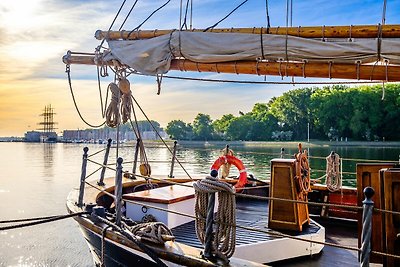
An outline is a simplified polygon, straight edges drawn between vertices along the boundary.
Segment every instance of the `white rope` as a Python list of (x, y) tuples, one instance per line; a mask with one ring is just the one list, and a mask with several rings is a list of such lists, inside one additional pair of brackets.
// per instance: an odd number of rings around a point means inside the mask
[(108, 90), (110, 90), (112, 94), (111, 100), (109, 105), (106, 111), (106, 125), (113, 128), (117, 127), (120, 123), (121, 121), (121, 117), (119, 112), (120, 98), (120, 90), (117, 84), (111, 82), (108, 86)]
[[(222, 164), (220, 168), (221, 176), (223, 178), (225, 178), (229, 177), (230, 170), (231, 164), (227, 162), (223, 164)], [(225, 156), (227, 155), (234, 156), (234, 151), (228, 148), (225, 148), (221, 150), (220, 156)]]
[(338, 154), (334, 152), (333, 152), (327, 157), (326, 158), (326, 185), (329, 191), (334, 192), (339, 191), (342, 187), (342, 178), (340, 168), (341, 164), (340, 163), (340, 158)]
[(228, 258), (232, 256), (235, 250), (236, 238), (236, 229), (234, 225), (236, 224), (236, 202), (233, 187), (227, 183), (218, 180), (218, 179), (208, 175), (206, 178), (193, 184), (195, 191), (196, 200), (195, 207), (196, 221), (195, 219), (197, 237), (204, 246), (206, 238), (205, 234), (206, 226), (206, 220), (208, 204), (208, 194), (218, 192), (218, 208), (215, 219), (216, 223), (214, 239), (213, 240), (213, 253), (221, 255), (221, 254)]

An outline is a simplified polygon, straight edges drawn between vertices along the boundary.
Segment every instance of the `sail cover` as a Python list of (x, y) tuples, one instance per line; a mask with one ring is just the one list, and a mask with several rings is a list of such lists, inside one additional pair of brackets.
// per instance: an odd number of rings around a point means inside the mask
[(225, 33), (174, 31), (172, 33), (148, 39), (132, 40), (108, 40), (110, 53), (105, 53), (104, 60), (116, 59), (141, 73), (150, 75), (167, 73), (170, 67), (171, 60), (175, 58), (182, 58), (201, 63), (216, 63), (232, 61), (264, 59), (274, 61), (286, 60), (293, 61), (317, 61), (345, 63), (369, 63), (384, 59), (389, 60), (391, 64), (400, 64), (400, 41), (394, 38), (390, 39), (368, 39), (364, 38), (356, 39), (313, 39), (291, 36), (267, 34), (261, 35), (255, 34)]

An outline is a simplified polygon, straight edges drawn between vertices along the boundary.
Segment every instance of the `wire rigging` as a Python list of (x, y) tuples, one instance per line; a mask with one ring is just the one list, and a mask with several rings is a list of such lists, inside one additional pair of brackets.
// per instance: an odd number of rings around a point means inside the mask
[(266, 0), (265, 3), (266, 11), (266, 15), (267, 29), (267, 33), (269, 33), (269, 30), (271, 26), (270, 23), (269, 11), (268, 4), (268, 0)]
[(131, 34), (137, 30), (140, 29), (141, 26), (146, 22), (157, 12), (166, 6), (171, 0), (166, 1), (163, 5), (162, 5), (155, 10), (141, 23), (131, 31), (129, 33), (127, 37), (127, 39), (129, 39)]
[(184, 30), (183, 29), (184, 26), (186, 31), (188, 29), (187, 26), (187, 18), (189, 6), (189, 1), (191, 0), (187, 0), (186, 4), (185, 13), (183, 20), (183, 22), (180, 26), (180, 30)]
[[(124, 0), (119, 9), (110, 26), (107, 32), (110, 32), (111, 29), (119, 15), (122, 9), (125, 4), (126, 0)], [(103, 39), (97, 49), (101, 49), (100, 48), (104, 43), (106, 38), (103, 38)]]
[(136, 0), (133, 4), (130, 10), (126, 16), (124, 20), (119, 28), (119, 32), (120, 31), (126, 22), (132, 11), (136, 5), (138, 1), (139, 0)]
[(382, 16), (382, 19), (381, 24), (384, 25), (385, 25), (386, 19), (386, 12), (387, 0), (383, 0)]
[(82, 115), (78, 107), (73, 90), (72, 85), (71, 77), (70, 72), (70, 66), (68, 65), (66, 65), (66, 71), (68, 78), (69, 87), (70, 91), (73, 101), (75, 108), (80, 118), (84, 123), (90, 127), (94, 128), (98, 128), (102, 127), (105, 123), (105, 121), (102, 123), (98, 125), (95, 125), (88, 122)]
[(215, 28), (218, 24), (226, 19), (239, 8), (247, 2), (249, 1), (247, 0), (244, 1), (236, 7), (229, 13), (224, 17), (213, 25), (205, 29), (203, 32), (206, 32), (211, 29)]

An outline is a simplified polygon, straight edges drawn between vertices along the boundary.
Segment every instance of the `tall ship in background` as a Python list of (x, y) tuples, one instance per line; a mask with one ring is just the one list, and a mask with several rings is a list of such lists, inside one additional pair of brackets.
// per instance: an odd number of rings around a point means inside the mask
[(36, 130), (38, 131), (29, 131), (25, 133), (25, 141), (28, 142), (37, 142), (50, 143), (54, 143), (58, 141), (58, 136), (55, 130), (58, 129), (54, 126), (58, 123), (54, 121), (54, 116), (56, 113), (54, 112), (54, 108), (49, 104), (44, 107), (43, 111), (44, 112), (39, 115), (44, 118), (43, 119), (42, 121), (37, 124), (41, 126)]

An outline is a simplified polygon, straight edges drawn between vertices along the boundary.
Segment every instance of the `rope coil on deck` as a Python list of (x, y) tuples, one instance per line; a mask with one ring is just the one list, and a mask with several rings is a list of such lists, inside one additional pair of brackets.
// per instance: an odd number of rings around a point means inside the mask
[[(228, 258), (232, 256), (235, 250), (236, 234), (236, 229), (229, 224), (234, 225), (236, 218), (236, 202), (233, 187), (227, 183), (220, 181), (217, 177), (207, 176), (206, 178), (193, 184), (195, 191), (195, 210), (196, 218), (195, 222), (196, 228), (196, 233), (199, 240), (204, 246), (207, 238), (206, 233), (206, 224), (207, 212), (209, 201), (209, 193), (218, 193), (218, 208), (215, 220), (216, 222), (214, 239), (213, 240), (213, 247), (214, 253), (220, 252)], [(223, 222), (228, 224), (222, 224)]]

